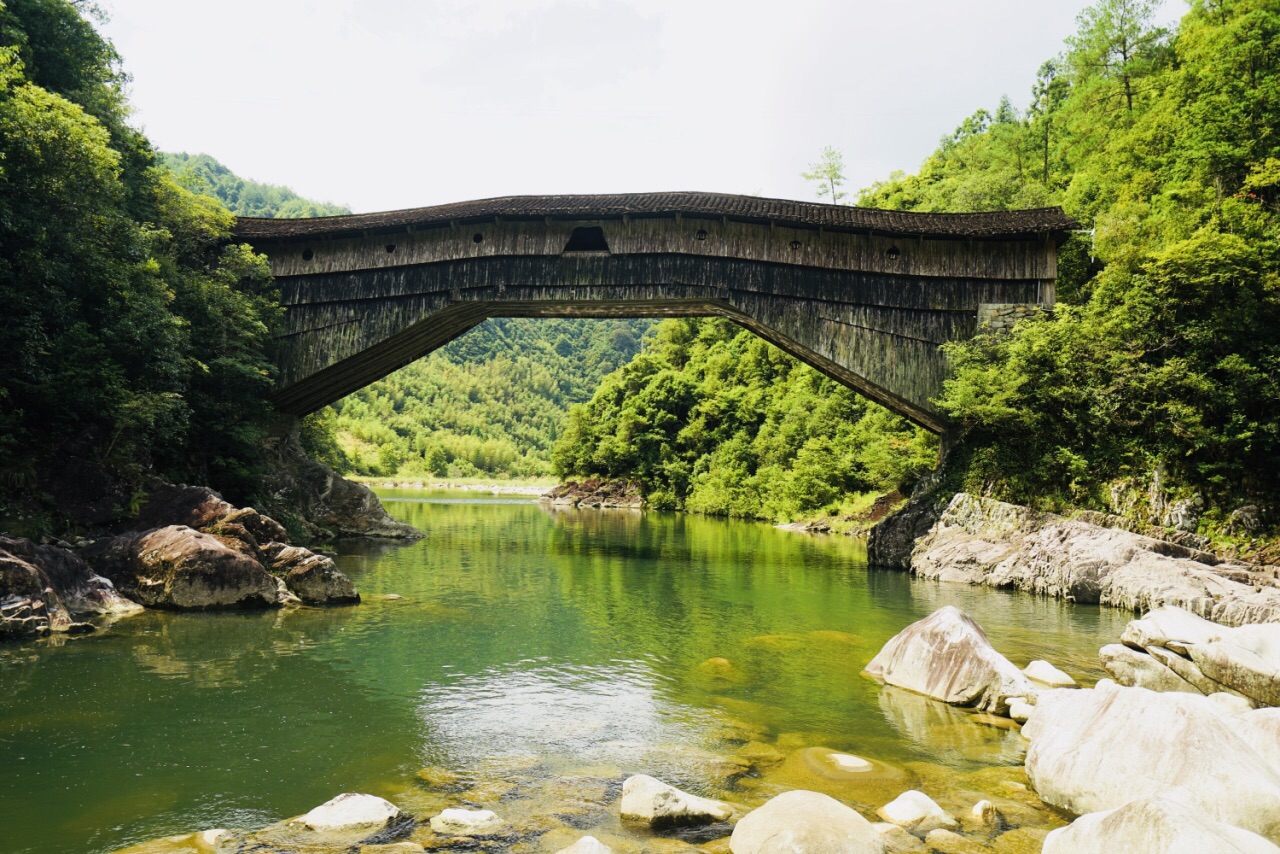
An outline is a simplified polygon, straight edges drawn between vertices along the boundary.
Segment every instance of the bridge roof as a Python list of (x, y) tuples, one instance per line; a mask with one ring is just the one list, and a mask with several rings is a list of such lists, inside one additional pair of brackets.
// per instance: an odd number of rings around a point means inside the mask
[(666, 192), (662, 193), (502, 197), (397, 211), (302, 219), (237, 218), (234, 235), (247, 240), (280, 240), (334, 237), (372, 231), (400, 231), (410, 227), (492, 220), (496, 217), (519, 219), (539, 218), (592, 219), (681, 215), (692, 217), (727, 218), (737, 221), (772, 222), (781, 225), (900, 235), (948, 237), (1017, 237), (1061, 233), (1079, 226), (1058, 207), (1013, 211), (970, 213), (925, 213), (887, 210), (725, 194), (694, 192)]

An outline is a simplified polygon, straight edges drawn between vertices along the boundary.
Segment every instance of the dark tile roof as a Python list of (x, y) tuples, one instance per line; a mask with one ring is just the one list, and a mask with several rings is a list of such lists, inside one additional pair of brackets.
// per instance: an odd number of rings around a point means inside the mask
[(923, 213), (885, 210), (736, 195), (692, 192), (505, 197), (386, 212), (303, 219), (238, 218), (234, 235), (247, 240), (303, 239), (357, 234), (364, 231), (401, 230), (405, 227), (492, 219), (496, 216), (516, 218), (554, 217), (583, 219), (676, 214), (754, 221), (774, 221), (778, 224), (907, 235), (978, 237), (1024, 236), (1077, 229), (1078, 224), (1057, 207), (1015, 211), (971, 213)]

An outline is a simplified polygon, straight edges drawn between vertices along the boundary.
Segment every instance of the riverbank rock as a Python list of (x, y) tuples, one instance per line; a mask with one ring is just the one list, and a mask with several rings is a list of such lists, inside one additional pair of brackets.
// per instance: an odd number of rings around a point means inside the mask
[(1280, 854), (1280, 848), (1259, 835), (1218, 821), (1192, 805), (1170, 798), (1152, 798), (1135, 801), (1113, 810), (1088, 814), (1078, 818), (1069, 826), (1052, 831), (1045, 839), (1043, 854), (1114, 854), (1131, 851), (1164, 854)]
[(307, 541), (321, 540), (352, 536), (408, 540), (419, 539), (424, 536), (420, 530), (391, 518), (375, 494), (367, 486), (344, 479), (324, 464), (310, 458), (302, 447), (296, 418), (280, 422), (276, 434), (264, 442), (265, 468), (262, 482), (263, 508), (268, 515), (296, 531)]
[(826, 795), (810, 791), (796, 790), (778, 795), (760, 807), (746, 814), (736, 825), (730, 839), (730, 851), (734, 854), (883, 854), (886, 846), (872, 824), (851, 808)]
[(868, 561), (869, 565), (900, 569), (910, 569), (912, 554), (918, 540), (929, 532), (939, 519), (947, 506), (949, 496), (929, 495), (911, 499), (903, 507), (875, 524), (868, 533), (867, 544)]
[(98, 575), (76, 554), (55, 546), (41, 545), (27, 539), (0, 536), (0, 639), (21, 639), (40, 636), (54, 632), (73, 632), (85, 629), (84, 619), (103, 616), (118, 617), (140, 612), (141, 607), (122, 596), (109, 580)]
[(360, 596), (350, 578), (338, 570), (332, 559), (301, 547), (273, 543), (262, 550), (272, 573), (283, 579), (289, 590), (307, 604), (346, 604), (360, 602)]
[(1024, 674), (1034, 682), (1049, 688), (1059, 688), (1076, 687), (1077, 683), (1071, 676), (1048, 662), (1043, 660), (1033, 660), (1023, 670)]
[(866, 667), (867, 673), (883, 682), (913, 691), (954, 705), (973, 706), (985, 711), (1004, 712), (1007, 708), (1007, 697), (1028, 696), (1034, 690), (1026, 676), (1006, 658), (994, 649), (977, 623), (954, 606), (945, 606), (926, 618), (910, 625), (888, 642)]
[(382, 798), (367, 794), (355, 793), (343, 793), (290, 822), (291, 824), (315, 831), (330, 831), (375, 830), (383, 828), (400, 816), (399, 808)]
[(227, 545), (217, 537), (179, 524), (99, 541), (85, 551), (85, 556), (97, 571), (112, 581), (125, 596), (147, 607), (186, 610), (276, 607), (282, 602), (277, 582), (256, 560)]
[(932, 528), (916, 543), (910, 558), (911, 572), (926, 578), (1014, 588), (1084, 603), (1099, 603), (1141, 612), (1172, 604), (1219, 623), (1237, 625), (1280, 620), (1280, 588), (1274, 586), (1275, 579), (1241, 564), (1225, 564), (1205, 552), (1117, 529), (961, 493), (954, 496)]
[(1194, 692), (1210, 695), (1224, 693), (1247, 699), (1253, 706), (1280, 706), (1280, 624), (1270, 623), (1231, 627), (1221, 626), (1175, 606), (1165, 606), (1129, 623), (1121, 638), (1126, 646), (1110, 645), (1099, 650), (1102, 664), (1121, 684), (1163, 690)]
[(1022, 733), (1031, 740), (1026, 757), (1026, 775), (1045, 802), (1079, 814), (1110, 810), (1139, 799), (1160, 797), (1181, 789), (1188, 801), (1216, 820), (1258, 833), (1274, 841), (1280, 840), (1280, 768), (1271, 759), (1280, 749), (1265, 743), (1270, 723), (1262, 716), (1257, 727), (1250, 718), (1259, 712), (1226, 716), (1221, 705), (1209, 698), (1186, 693), (1160, 693), (1103, 680), (1093, 690), (1057, 690), (1042, 693)]
[(934, 829), (956, 829), (960, 823), (924, 793), (916, 790), (908, 790), (876, 811), (877, 815), (885, 821), (899, 826), (916, 836), (924, 836)]
[(644, 500), (639, 485), (631, 481), (591, 478), (581, 481), (568, 481), (554, 487), (542, 496), (541, 500), (554, 506), (565, 506), (585, 508), (608, 508), (639, 509), (644, 507)]
[(707, 824), (718, 821), (726, 821), (732, 814), (732, 809), (726, 804), (687, 793), (647, 775), (634, 775), (624, 782), (620, 808), (622, 820), (643, 823), (656, 828), (676, 826)]

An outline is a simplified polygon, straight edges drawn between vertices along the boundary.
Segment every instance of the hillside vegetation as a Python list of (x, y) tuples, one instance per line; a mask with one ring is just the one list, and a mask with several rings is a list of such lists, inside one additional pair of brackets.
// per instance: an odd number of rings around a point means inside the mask
[(266, 346), (280, 313), (263, 258), (229, 240), (233, 217), (225, 208), (182, 187), (163, 169), (145, 136), (129, 125), (119, 56), (80, 13), (81, 5), (59, 0), (7, 0), (0, 4), (0, 301), (6, 306), (0, 341), (0, 516), (13, 531), (38, 530), (73, 503), (89, 518), (106, 519), (135, 500), (144, 477), (156, 471), (176, 480), (211, 484), (237, 500), (251, 496), (259, 479), (260, 441), (272, 413), (264, 397), (273, 384)]
[(927, 211), (980, 210), (1059, 204), (1091, 231), (1065, 246), (1058, 307), (1049, 318), (1025, 324), (1009, 337), (984, 337), (949, 349), (956, 372), (938, 403), (964, 430), (955, 468), (964, 488), (1038, 506), (1106, 508), (1137, 519), (1192, 528), (1222, 539), (1276, 523), (1280, 453), (1280, 7), (1269, 0), (1195, 0), (1174, 33), (1153, 26), (1155, 1), (1105, 0), (1085, 11), (1063, 55), (1042, 66), (1028, 108), (1020, 114), (1006, 98), (994, 113), (978, 110), (912, 175), (895, 175), (861, 194), (860, 204)]
[(907, 489), (937, 462), (937, 438), (786, 354), (752, 333), (721, 319), (686, 320), (664, 320), (642, 353), (627, 365), (605, 378), (589, 403), (574, 408), (552, 455), (556, 471), (561, 477), (602, 477), (638, 481), (652, 507), (785, 521), (821, 513), (847, 513), (865, 508), (864, 494)]
[(345, 471), (364, 475), (515, 478), (546, 477), (551, 474), (551, 452), (571, 404), (587, 401), (604, 376), (630, 360), (639, 351), (642, 337), (653, 322), (645, 320), (494, 319), (486, 322), (440, 350), (337, 402), (324, 417), (337, 436), (337, 448), (328, 453), (329, 461)]
[(236, 216), (267, 218), (296, 218), (330, 216), (350, 214), (351, 210), (346, 206), (318, 202), (301, 197), (288, 187), (263, 183), (239, 177), (223, 164), (207, 154), (159, 153), (160, 162), (177, 177), (178, 182), (194, 192), (216, 198)]

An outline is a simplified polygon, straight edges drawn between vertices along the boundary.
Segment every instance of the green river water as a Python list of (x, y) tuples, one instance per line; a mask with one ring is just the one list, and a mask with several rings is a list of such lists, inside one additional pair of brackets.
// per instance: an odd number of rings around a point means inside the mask
[[(641, 771), (697, 791), (752, 805), (785, 788), (820, 788), (856, 804), (874, 805), (915, 784), (938, 798), (990, 778), (991, 768), (1020, 765), (1024, 743), (1017, 731), (974, 723), (966, 713), (870, 681), (858, 673), (890, 635), (946, 603), (959, 605), (983, 625), (996, 646), (1019, 665), (1045, 657), (1087, 682), (1097, 678), (1097, 648), (1119, 637), (1129, 614), (1010, 593), (914, 580), (903, 573), (867, 569), (863, 542), (845, 537), (813, 537), (746, 522), (629, 511), (556, 511), (528, 500), (385, 489), (391, 514), (430, 533), (416, 544), (344, 542), (336, 559), (366, 597), (360, 606), (275, 612), (195, 614), (148, 612), (95, 635), (0, 646), (0, 852), (104, 852), (156, 837), (216, 827), (255, 828), (300, 813), (346, 790), (378, 793), (419, 814), (465, 801), (491, 807), (518, 824), (551, 807), (529, 792), (571, 776), (610, 780)], [(813, 758), (819, 746), (887, 763), (883, 792), (850, 789)], [(787, 761), (750, 768), (739, 755), (755, 750)], [(463, 782), (433, 789), (417, 775), (426, 766), (436, 781), (461, 773)], [(596, 833), (630, 834), (613, 822)]]

